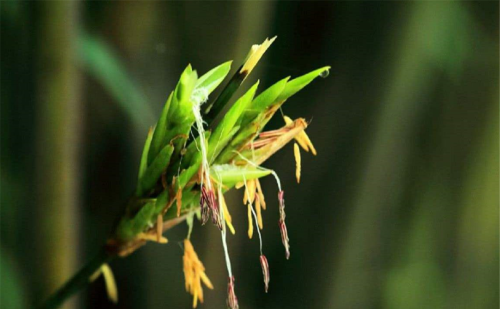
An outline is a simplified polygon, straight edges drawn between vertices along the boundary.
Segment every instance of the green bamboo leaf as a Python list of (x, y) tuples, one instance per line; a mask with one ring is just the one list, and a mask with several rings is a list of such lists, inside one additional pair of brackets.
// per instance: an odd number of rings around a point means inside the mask
[(154, 129), (150, 128), (148, 132), (148, 134), (145, 143), (141, 157), (141, 162), (140, 162), (138, 178), (140, 180), (144, 174), (148, 166), (148, 155), (153, 135)]
[[(197, 209), (198, 210), (194, 213), (199, 212), (199, 203), (200, 195), (199, 191), (184, 191), (182, 197), (182, 201), (181, 214), (182, 214), (187, 210), (193, 210)], [(177, 216), (177, 211), (176, 207), (170, 207), (164, 217), (166, 220), (170, 220), (176, 218)]]
[(259, 80), (241, 97), (236, 101), (226, 114), (215, 130), (211, 137), (209, 141), (208, 153), (212, 154), (218, 141), (225, 138), (232, 130), (235, 125), (240, 118), (244, 110), (248, 108), (249, 104), (251, 103), (256, 91), (259, 84)]
[(229, 72), (231, 68), (232, 61), (228, 61), (214, 68), (199, 78), (196, 83), (195, 87), (195, 91), (202, 89), (205, 91), (207, 96), (219, 86), (225, 78)]
[(251, 167), (242, 167), (236, 166), (229, 164), (224, 164), (220, 165), (215, 165), (211, 167), (210, 172), (213, 177), (224, 184), (226, 186), (231, 186), (239, 182), (260, 178), (269, 175), (273, 171), (262, 169), (258, 169)]
[(200, 156), (195, 159), (195, 160), (187, 169), (182, 171), (179, 176), (177, 182), (180, 188), (184, 188), (189, 181), (198, 171), (200, 167), (201, 163), (201, 156)]
[(170, 110), (169, 109), (168, 119), (171, 119), (170, 123), (173, 127), (176, 124), (185, 122), (187, 118), (188, 119), (193, 118), (192, 107), (192, 93), (194, 89), (197, 78), (197, 72), (192, 70), (191, 65), (188, 65), (181, 75), (181, 76), (174, 92), (174, 96), (172, 102)]
[(254, 99), (250, 106), (248, 110), (245, 111), (240, 123), (240, 127), (244, 127), (249, 123), (263, 111), (268, 107), (273, 104), (284, 89), (290, 77), (286, 77), (273, 85), (267, 89)]
[(242, 66), (238, 68), (237, 72), (233, 76), (216, 99), (215, 101), (208, 105), (205, 111), (205, 116), (204, 118), (209, 126), (212, 122), (223, 109), (226, 104), (228, 103), (232, 96), (237, 90), (252, 71), (266, 51), (276, 38), (276, 36), (270, 39), (266, 39), (262, 44), (254, 45), (251, 48)]
[(149, 166), (161, 150), (169, 141), (165, 141), (165, 137), (167, 129), (167, 116), (169, 111), (173, 96), (173, 91), (169, 96), (165, 104), (159, 119), (155, 128), (151, 143), (150, 149), (148, 153), (147, 162)]
[[(186, 187), (185, 186), (198, 171), (202, 161), (202, 155), (201, 151), (197, 151), (200, 146), (200, 145), (196, 146), (196, 144), (194, 144), (192, 150), (192, 157), (190, 161), (191, 161), (188, 168), (182, 171), (179, 176), (177, 181), (178, 187), (182, 188)], [(209, 134), (205, 136), (205, 142), (208, 148), (208, 140), (210, 136)]]
[(287, 83), (285, 87), (281, 93), (275, 101), (276, 102), (281, 102), (287, 99), (302, 89), (315, 79), (316, 77), (325, 75), (326, 77), (331, 66), (326, 66), (296, 78)]
[(153, 201), (146, 203), (137, 213), (133, 218), (122, 218), (117, 228), (116, 233), (117, 238), (121, 240), (126, 241), (130, 240), (136, 237), (140, 233), (144, 231), (151, 223), (154, 216), (156, 202), (154, 199)]
[(293, 79), (286, 84), (285, 88), (274, 102), (281, 102), (287, 99), (298, 92), (319, 76), (328, 74), (329, 66), (326, 66), (306, 74)]
[(157, 216), (163, 209), (167, 204), (169, 200), (169, 194), (168, 189), (166, 189), (157, 197), (155, 205), (155, 209), (154, 216)]
[(254, 112), (260, 113), (273, 103), (275, 102), (278, 97), (283, 91), (287, 85), (288, 79), (289, 81), (290, 76), (289, 76), (279, 81), (260, 94), (251, 104), (251, 111), (256, 111)]
[(215, 162), (220, 153), (225, 149), (227, 145), (239, 130), (241, 126), (235, 126), (226, 136), (218, 141), (213, 148), (214, 149), (209, 149), (208, 154), (209, 163), (211, 164), (211, 163)]
[(137, 214), (131, 221), (131, 232), (132, 232), (134, 236), (142, 232), (151, 224), (155, 209), (156, 202), (150, 202), (145, 205), (141, 208)]
[(141, 196), (146, 193), (153, 188), (163, 172), (167, 167), (169, 163), (171, 155), (172, 155), (174, 148), (173, 146), (169, 144), (163, 148), (144, 173), (143, 177), (140, 180), (136, 192), (136, 196)]

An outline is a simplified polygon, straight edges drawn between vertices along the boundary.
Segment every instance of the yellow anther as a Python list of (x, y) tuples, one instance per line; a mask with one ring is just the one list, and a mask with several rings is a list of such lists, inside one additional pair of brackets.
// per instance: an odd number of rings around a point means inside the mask
[(230, 214), (226, 203), (223, 194), (219, 194), (219, 200), (223, 208), (224, 214), (224, 219), (226, 223), (226, 224), (233, 235), (235, 234), (235, 230), (232, 224), (232, 218)]
[(157, 217), (156, 228), (157, 243), (158, 242), (160, 242), (162, 237), (163, 231), (163, 217), (160, 213)]
[(204, 266), (198, 257), (189, 239), (185, 239), (184, 245), (183, 267), (185, 279), (185, 285), (186, 289), (193, 297), (193, 308), (197, 308), (198, 300), (203, 304), (203, 291), (201, 283), (202, 281), (208, 289), (213, 289), (213, 286), (209, 279), (206, 275)]
[(296, 163), (296, 175), (297, 183), (300, 183), (301, 169), (301, 158), (299, 146), (298, 147), (297, 143), (294, 143), (294, 155)]
[(248, 207), (248, 237), (251, 239), (253, 236), (253, 228), (252, 217), (251, 204), (248, 204), (247, 209)]
[(161, 243), (162, 244), (164, 244), (168, 243), (168, 239), (163, 236), (162, 235), (158, 241), (157, 235), (156, 233), (154, 234), (145, 233), (141, 233), (137, 235), (137, 239)]
[[(311, 151), (313, 155), (317, 155), (317, 153), (315, 148), (305, 131), (303, 130), (294, 137), (295, 139), (302, 148), (307, 152)], [(284, 120), (287, 125), (293, 123), (293, 120), (287, 116), (283, 116)]]
[(261, 208), (260, 199), (258, 195), (257, 195), (255, 200), (256, 212), (259, 227), (262, 231), (263, 227), (263, 224), (261, 212)]
[(257, 192), (259, 197), (259, 201), (261, 206), (264, 210), (266, 209), (266, 205), (264, 196), (260, 183), (261, 182), (257, 179), (255, 180), (256, 184)]
[(246, 202), (253, 203), (255, 199), (255, 194), (256, 190), (255, 186), (255, 182), (254, 180), (250, 180), (248, 181), (247, 182), (247, 188), (249, 196), (248, 197), (249, 200)]
[(101, 269), (105, 282), (106, 289), (107, 295), (109, 300), (116, 304), (118, 301), (118, 292), (115, 280), (111, 269), (107, 264), (102, 264)]

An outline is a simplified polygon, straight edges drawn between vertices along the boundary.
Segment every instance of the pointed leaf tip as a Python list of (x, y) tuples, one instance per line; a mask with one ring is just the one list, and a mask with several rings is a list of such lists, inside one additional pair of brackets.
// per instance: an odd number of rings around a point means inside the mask
[(284, 89), (277, 99), (276, 101), (280, 102), (285, 100), (292, 96), (298, 92), (310, 83), (316, 78), (322, 74), (330, 69), (330, 66), (326, 66), (321, 68), (320, 68), (304, 75), (295, 78), (287, 83)]

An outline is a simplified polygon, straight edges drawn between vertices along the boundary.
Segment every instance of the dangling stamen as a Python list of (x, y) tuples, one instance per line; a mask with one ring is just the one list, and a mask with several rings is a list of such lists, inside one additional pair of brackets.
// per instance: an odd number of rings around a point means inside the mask
[(259, 198), (259, 202), (262, 207), (265, 211), (266, 208), (266, 205), (264, 196), (260, 183), (259, 179), (256, 179), (256, 186), (258, 193)]
[(202, 91), (207, 91), (200, 88), (196, 93), (193, 93), (191, 98), (193, 102), (192, 109), (195, 119), (196, 126), (200, 137), (200, 147), (202, 159), (201, 168), (200, 184), (202, 188), (202, 196), (200, 200), (200, 205), (202, 212), (202, 224), (206, 224), (211, 211), (212, 217), (212, 222), (220, 229), (222, 229), (222, 225), (218, 210), (219, 206), (217, 205), (213, 188), (210, 178), (210, 170), (207, 155), (207, 150), (204, 125), (200, 110), (200, 106), (208, 99), (208, 95)]
[(265, 292), (267, 293), (268, 291), (270, 279), (269, 265), (266, 257), (264, 256), (266, 255), (261, 255), (260, 258), (260, 263), (262, 268), (264, 281), (265, 285)]
[(263, 229), (263, 224), (261, 210), (260, 198), (259, 195), (256, 195), (255, 200), (255, 205), (257, 216), (258, 221), (258, 225), (261, 230)]
[(202, 281), (209, 289), (213, 289), (213, 286), (210, 280), (205, 273), (205, 268), (203, 264), (199, 259), (189, 239), (185, 239), (184, 242), (183, 271), (184, 269), (185, 283), (186, 289), (193, 297), (193, 308), (196, 308), (198, 300), (203, 304), (203, 290), (201, 284)]
[(201, 217), (201, 221), (202, 225), (206, 224), (207, 220), (208, 221), (210, 214), (210, 209), (208, 205), (208, 199), (209, 199), (207, 190), (206, 188), (202, 186), (201, 188), (200, 201)]
[(224, 220), (229, 229), (233, 235), (235, 234), (235, 230), (232, 224), (232, 218), (229, 212), (223, 193), (220, 190), (218, 196), (219, 202), (222, 207), (224, 214)]
[[(305, 131), (306, 130), (303, 130), (295, 136), (295, 139), (306, 152), (310, 151), (308, 150), (310, 149), (313, 155), (317, 155), (316, 149), (315, 148), (310, 139)], [(286, 125), (292, 124), (293, 120), (287, 116), (283, 115), (284, 120)]]
[[(265, 291), (267, 294), (270, 279), (269, 268), (268, 261), (267, 263), (267, 258), (264, 256), (262, 248), (263, 246), (262, 236), (260, 231), (258, 227), (257, 229), (258, 234), (259, 238), (260, 250), (260, 263), (262, 268), (265, 286)], [(249, 202), (248, 206), (252, 213), (255, 220), (256, 224), (259, 224), (259, 218), (252, 206)], [(256, 196), (256, 199), (258, 203), (258, 196)], [(248, 187), (245, 187), (245, 190), (248, 190)]]
[(239, 307), (238, 300), (235, 293), (234, 288), (234, 280), (235, 282), (234, 276), (230, 276), (228, 279), (228, 291), (227, 306), (231, 309), (238, 309)]
[[(280, 180), (278, 176), (275, 172), (271, 170), (272, 175), (274, 176), (277, 182), (278, 187), (279, 191), (278, 193), (279, 205), (279, 209), (280, 215), (279, 224), (282, 241), (286, 251), (286, 257), (288, 260), (290, 256), (289, 245), (289, 240), (286, 226), (285, 221), (285, 212), (284, 207), (285, 209), (284, 198), (284, 192), (281, 188)], [(250, 161), (242, 155), (239, 152), (235, 151), (241, 158), (251, 165), (259, 169), (264, 169)]]
[[(220, 214), (222, 218), (222, 224), (221, 235), (224, 252), (227, 269), (229, 275), (228, 288), (228, 293), (227, 304), (229, 308), (234, 309), (239, 309), (238, 302), (236, 295), (234, 291), (234, 277), (232, 274), (230, 259), (228, 252), (227, 244), (226, 239), (226, 226), (224, 218), (225, 217), (224, 208), (222, 205), (219, 205), (220, 209)], [(219, 181), (218, 191), (218, 195), (221, 196), (222, 194), (221, 185), (222, 181)], [(220, 178), (219, 174), (218, 176), (219, 180)]]
[(249, 202), (247, 206), (248, 212), (248, 236), (250, 240), (253, 236), (253, 226), (251, 212), (251, 207), (252, 207), (250, 203)]
[(301, 169), (301, 158), (299, 146), (298, 147), (297, 143), (294, 143), (294, 155), (296, 163), (296, 175), (297, 183), (300, 183)]
[(254, 180), (251, 180), (247, 181), (247, 186), (248, 198), (247, 202), (252, 203), (254, 202), (255, 198), (255, 182)]
[(289, 244), (289, 240), (286, 226), (285, 221), (286, 214), (285, 213), (285, 208), (284, 193), (285, 192), (281, 191), (278, 193), (279, 205), (279, 211), (280, 215), (279, 224), (280, 231), (283, 245), (284, 245), (286, 253), (286, 258), (289, 259), (290, 255)]
[(95, 273), (90, 276), (89, 281), (92, 282), (94, 281), (102, 274), (104, 278), (106, 290), (107, 295), (109, 300), (115, 304), (118, 302), (118, 292), (114, 276), (111, 269), (108, 264), (105, 263), (101, 265), (101, 266)]

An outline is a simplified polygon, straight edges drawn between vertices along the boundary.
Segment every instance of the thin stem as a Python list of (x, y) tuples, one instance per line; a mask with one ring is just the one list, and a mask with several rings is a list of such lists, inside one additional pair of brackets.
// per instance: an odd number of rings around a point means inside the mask
[(56, 292), (50, 296), (50, 298), (43, 304), (38, 308), (43, 309), (52, 309), (57, 308), (63, 303), (71, 296), (86, 286), (89, 282), (89, 277), (97, 271), (103, 264), (111, 261), (115, 256), (110, 254), (104, 248), (92, 259), (78, 272), (64, 285)]

